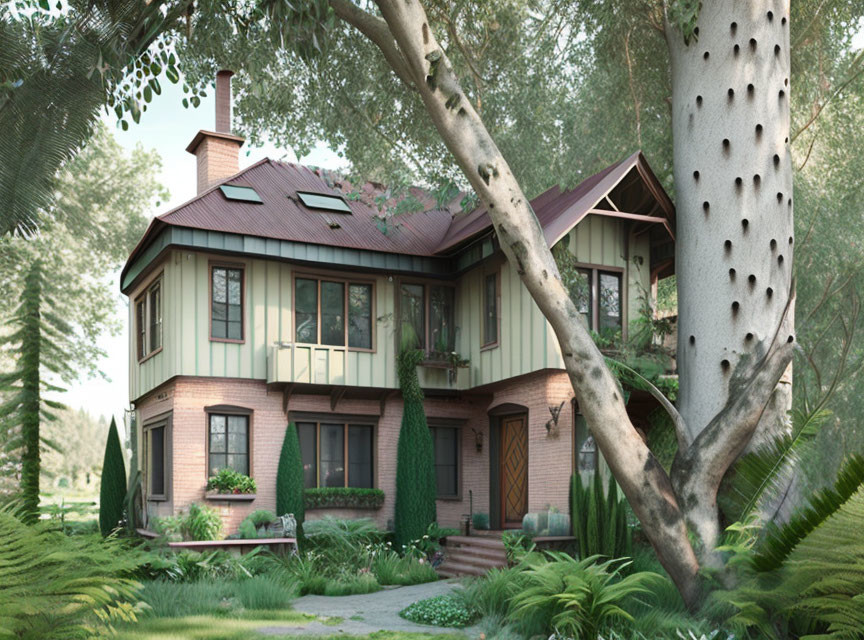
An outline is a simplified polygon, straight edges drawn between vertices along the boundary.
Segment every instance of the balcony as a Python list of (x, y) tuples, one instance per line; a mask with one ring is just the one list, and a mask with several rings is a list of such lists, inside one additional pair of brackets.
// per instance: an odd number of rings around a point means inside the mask
[(347, 351), (345, 347), (288, 343), (278, 343), (271, 346), (268, 356), (267, 382), (289, 382), (328, 385), (347, 385)]

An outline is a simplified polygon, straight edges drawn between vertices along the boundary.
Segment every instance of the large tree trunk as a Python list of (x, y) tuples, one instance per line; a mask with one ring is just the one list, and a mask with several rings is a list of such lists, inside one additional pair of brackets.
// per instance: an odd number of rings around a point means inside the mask
[[(716, 0), (702, 5), (695, 36), (688, 45), (679, 29), (667, 24), (667, 37), (672, 65), (672, 116), (677, 217), (676, 269), (679, 294), (679, 408), (692, 440), (696, 438), (742, 388), (742, 383), (768, 350), (785, 315), (785, 331), (792, 332), (792, 264), (793, 242), (792, 167), (789, 146), (790, 92), (789, 0)], [(736, 451), (760, 445), (785, 429), (791, 401), (791, 363), (760, 417), (757, 428)], [(699, 514), (689, 509), (688, 519), (716, 518), (716, 487), (709, 487)]]

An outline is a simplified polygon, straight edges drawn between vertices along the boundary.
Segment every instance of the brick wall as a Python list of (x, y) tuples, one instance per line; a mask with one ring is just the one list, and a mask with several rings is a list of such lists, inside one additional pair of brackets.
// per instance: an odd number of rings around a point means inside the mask
[[(461, 420), (461, 455), (460, 498), (437, 501), (438, 521), (443, 526), (458, 526), (461, 517), (469, 512), (469, 490), (473, 495), (474, 512), (489, 513), (489, 409), (508, 402), (528, 406), (529, 450), (529, 511), (537, 511), (552, 505), (566, 512), (572, 450), (572, 392), (565, 372), (541, 372), (499, 384), (489, 394), (457, 398), (426, 398), (426, 416), (432, 425), (436, 419)], [(269, 392), (264, 381), (222, 378), (178, 377), (161, 386), (137, 404), (141, 424), (168, 411), (172, 412), (172, 458), (169, 502), (148, 502), (148, 513), (160, 516), (187, 510), (193, 502), (203, 502), (207, 478), (206, 441), (208, 430), (205, 406), (227, 404), (251, 409), (252, 444), (251, 449), (252, 474), (259, 488), (255, 500), (249, 502), (207, 501), (222, 517), (225, 534), (231, 534), (252, 510), (275, 508), (275, 476), (287, 419), (282, 409), (282, 392)], [(308, 512), (307, 519), (317, 519), (328, 513), (338, 517), (372, 517), (380, 527), (391, 527), (394, 513), (397, 447), (403, 404), (398, 394), (388, 399), (382, 415), (378, 400), (340, 399), (334, 413), (377, 417), (375, 464), (375, 485), (385, 492), (384, 506), (378, 510), (316, 510)], [(329, 396), (292, 394), (288, 410), (292, 412), (331, 413)], [(565, 400), (557, 428), (548, 434), (544, 424), (551, 418), (548, 407)], [(482, 450), (477, 450), (476, 433), (482, 434)]]
[(236, 141), (205, 135), (195, 151), (197, 159), (197, 193), (201, 193), (219, 181), (237, 173), (239, 169), (239, 155), (240, 143)]

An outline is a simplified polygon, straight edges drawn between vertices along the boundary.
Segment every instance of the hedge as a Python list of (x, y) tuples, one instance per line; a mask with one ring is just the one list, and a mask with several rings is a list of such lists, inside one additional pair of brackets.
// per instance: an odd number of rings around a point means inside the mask
[(339, 508), (370, 509), (379, 509), (383, 505), (384, 497), (384, 492), (379, 489), (356, 488), (346, 487), (332, 487), (328, 488), (305, 489), (305, 509)]

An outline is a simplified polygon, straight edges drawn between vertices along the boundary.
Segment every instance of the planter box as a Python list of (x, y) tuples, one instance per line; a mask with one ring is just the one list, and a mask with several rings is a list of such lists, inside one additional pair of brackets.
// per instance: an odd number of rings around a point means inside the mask
[(205, 499), (209, 500), (218, 501), (251, 501), (256, 500), (257, 494), (222, 494), (214, 492), (205, 492)]

